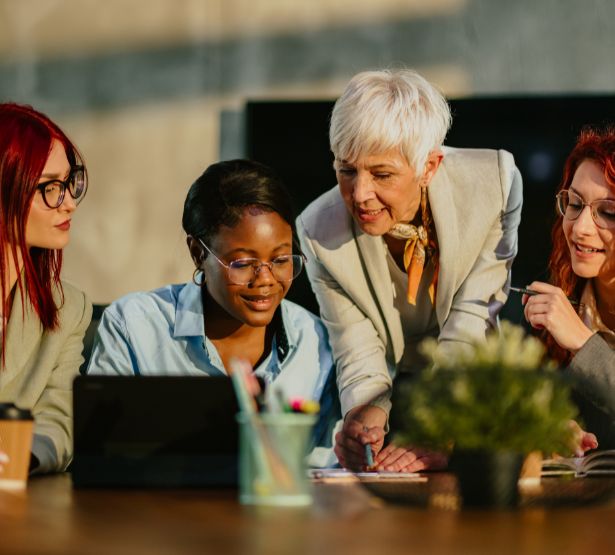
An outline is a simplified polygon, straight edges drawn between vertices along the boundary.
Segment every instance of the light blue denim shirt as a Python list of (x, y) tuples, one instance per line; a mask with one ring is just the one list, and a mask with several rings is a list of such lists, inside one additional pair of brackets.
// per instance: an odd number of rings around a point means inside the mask
[[(169, 375), (216, 376), (228, 375), (216, 348), (206, 335), (200, 287), (190, 283), (166, 286), (150, 292), (140, 292), (127, 295), (112, 303), (104, 312), (98, 328), (93, 350), (87, 370), (87, 374), (112, 375)], [(311, 465), (326, 466), (337, 462), (331, 450), (333, 433), (341, 425), (338, 393), (335, 383), (334, 365), (326, 330), (320, 319), (305, 309), (287, 300), (283, 300), (272, 323), (276, 327), (270, 355), (255, 370), (255, 374), (282, 391), (285, 398), (296, 397), (318, 400), (321, 405), (321, 416), (315, 430), (316, 448), (310, 458)]]

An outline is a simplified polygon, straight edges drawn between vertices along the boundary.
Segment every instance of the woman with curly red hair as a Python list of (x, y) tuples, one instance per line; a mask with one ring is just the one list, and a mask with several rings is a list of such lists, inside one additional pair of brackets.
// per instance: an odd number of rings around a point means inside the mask
[(63, 247), (68, 243), (72, 216), (87, 189), (86, 172), (77, 150), (62, 130), (45, 115), (28, 106), (11, 103), (1, 103), (0, 109), (0, 403), (11, 403), (31, 410), (35, 421), (30, 469), (37, 472), (59, 471), (69, 466), (72, 450), (72, 381), (81, 363), (82, 340), (91, 318), (91, 305), (83, 293), (60, 280)]
[(567, 372), (574, 377), (581, 417), (587, 429), (595, 434), (602, 448), (615, 448), (615, 127), (601, 129), (587, 128), (582, 131), (575, 146), (566, 161), (561, 186), (556, 196), (559, 215), (552, 232), (553, 248), (549, 263), (552, 284), (534, 282), (527, 287), (539, 294), (524, 297), (526, 319), (535, 328), (542, 329), (550, 355), (567, 368)]

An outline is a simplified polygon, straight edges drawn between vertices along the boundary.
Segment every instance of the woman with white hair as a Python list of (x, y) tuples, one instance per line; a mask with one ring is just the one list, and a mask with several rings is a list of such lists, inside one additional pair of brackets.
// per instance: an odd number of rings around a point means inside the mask
[(353, 77), (336, 103), (331, 118), (330, 139), (338, 185), (312, 202), (298, 218), (298, 229), (307, 262), (308, 274), (329, 333), (336, 363), (344, 426), (336, 438), (336, 453), (341, 464), (354, 470), (367, 467), (372, 454), (375, 469), (412, 471), (445, 466), (447, 457), (415, 447), (383, 446), (391, 403), (392, 379), (398, 374), (418, 369), (422, 363), (415, 347), (426, 336), (437, 337), (443, 350), (452, 344), (477, 342), (497, 326), (497, 315), (506, 300), (512, 261), (517, 251), (517, 234), (522, 202), (522, 182), (511, 153), (501, 150), (443, 148), (442, 144), (451, 122), (450, 108), (438, 90), (413, 70), (363, 72)]

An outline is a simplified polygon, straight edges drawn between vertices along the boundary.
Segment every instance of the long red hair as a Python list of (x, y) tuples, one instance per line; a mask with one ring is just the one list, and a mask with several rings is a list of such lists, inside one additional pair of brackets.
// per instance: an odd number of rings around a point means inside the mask
[[(615, 127), (610, 126), (605, 128), (587, 127), (582, 130), (573, 149), (566, 160), (559, 191), (569, 189), (577, 169), (584, 160), (592, 160), (603, 168), (606, 181), (615, 190)], [(551, 283), (561, 288), (566, 295), (579, 299), (583, 291), (586, 281), (575, 274), (572, 268), (570, 254), (563, 231), (563, 217), (559, 214), (552, 230), (552, 243), (553, 247), (549, 261), (549, 267)], [(560, 347), (549, 333), (544, 332), (543, 336), (550, 356), (562, 364), (569, 362), (572, 357), (570, 352)]]
[(63, 145), (69, 162), (72, 166), (81, 163), (81, 157), (76, 148), (60, 128), (46, 116), (29, 106), (12, 103), (0, 103), (0, 285), (2, 318), (0, 330), (2, 334), (2, 367), (4, 363), (5, 334), (11, 306), (7, 284), (9, 264), (21, 260), (21, 267), (17, 269), (17, 286), (23, 307), (26, 296), (40, 319), (44, 331), (56, 329), (58, 325), (58, 308), (53, 297), (53, 289), (57, 288), (63, 301), (60, 273), (62, 264), (62, 251), (33, 247), (28, 250), (25, 239), (26, 225), (32, 201), (54, 140), (58, 140)]

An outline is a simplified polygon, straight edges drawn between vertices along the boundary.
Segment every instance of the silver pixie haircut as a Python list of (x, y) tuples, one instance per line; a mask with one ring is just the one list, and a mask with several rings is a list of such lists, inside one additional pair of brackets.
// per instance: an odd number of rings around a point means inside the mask
[(363, 155), (378, 154), (398, 147), (415, 172), (421, 171), (431, 151), (441, 146), (451, 123), (450, 109), (442, 94), (422, 76), (411, 70), (381, 70), (361, 72), (353, 77), (333, 108), (330, 126), (330, 146), (336, 160), (354, 161)]

